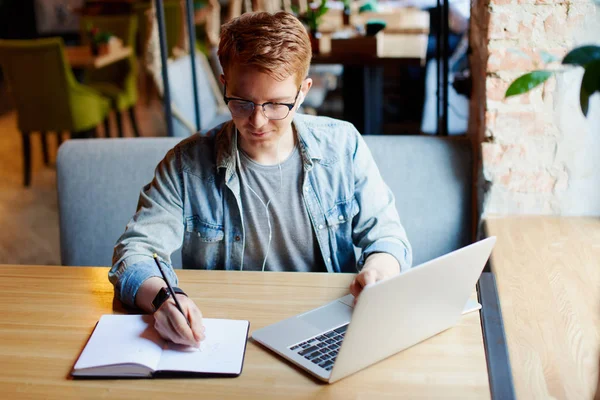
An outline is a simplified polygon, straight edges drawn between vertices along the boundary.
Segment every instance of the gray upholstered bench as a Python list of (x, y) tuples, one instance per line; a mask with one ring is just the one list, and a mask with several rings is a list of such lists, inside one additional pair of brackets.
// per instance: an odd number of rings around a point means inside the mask
[[(61, 243), (61, 257), (63, 265), (82, 265), (107, 266), (111, 264), (113, 246), (136, 209), (139, 194), (142, 187), (151, 181), (155, 167), (169, 149), (179, 142), (179, 138), (137, 138), (133, 139), (111, 139), (69, 140), (61, 146), (57, 160), (57, 172)], [(416, 265), (470, 243), (472, 228), (472, 157), (469, 142), (460, 140), (423, 136), (373, 136), (364, 137), (380, 169), (382, 176), (396, 196), (397, 207), (414, 251), (414, 264)], [(173, 266), (181, 266), (180, 254), (173, 254)]]

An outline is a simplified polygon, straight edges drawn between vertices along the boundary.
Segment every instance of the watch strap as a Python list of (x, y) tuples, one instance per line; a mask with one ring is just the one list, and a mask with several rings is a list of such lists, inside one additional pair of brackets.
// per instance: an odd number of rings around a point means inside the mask
[[(171, 294), (167, 287), (162, 287), (159, 291), (155, 297), (152, 302), (153, 308), (154, 306), (154, 311), (158, 310), (162, 305), (171, 295)], [(186, 296), (187, 298), (187, 295), (181, 288), (177, 287), (173, 287), (173, 292), (176, 294), (181, 294)]]

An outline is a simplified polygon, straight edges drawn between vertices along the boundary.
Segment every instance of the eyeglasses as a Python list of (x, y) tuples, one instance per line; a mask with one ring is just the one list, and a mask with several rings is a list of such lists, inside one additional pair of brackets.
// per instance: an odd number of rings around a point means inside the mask
[(300, 86), (296, 95), (293, 103), (266, 102), (261, 104), (258, 104), (251, 101), (238, 98), (228, 97), (226, 95), (226, 83), (225, 85), (223, 98), (233, 117), (247, 118), (254, 113), (255, 107), (259, 106), (262, 108), (262, 112), (265, 117), (270, 120), (280, 120), (285, 119), (293, 108), (299, 95), (302, 86)]

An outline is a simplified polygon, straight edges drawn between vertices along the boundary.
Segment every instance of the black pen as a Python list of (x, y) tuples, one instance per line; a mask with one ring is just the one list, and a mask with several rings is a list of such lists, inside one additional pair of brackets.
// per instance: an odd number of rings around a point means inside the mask
[(158, 257), (156, 253), (155, 254), (154, 252), (153, 257), (160, 271), (163, 278), (166, 283), (171, 296), (174, 300), (178, 309), (184, 317), (189, 327), (191, 328), (191, 326), (190, 322), (184, 312), (178, 300), (172, 287), (169, 282), (165, 273), (159, 261)]

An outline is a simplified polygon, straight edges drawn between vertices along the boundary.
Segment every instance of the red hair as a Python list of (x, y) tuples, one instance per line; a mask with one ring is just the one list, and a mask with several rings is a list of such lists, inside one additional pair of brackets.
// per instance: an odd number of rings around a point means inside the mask
[(307, 77), (312, 54), (311, 46), (308, 34), (304, 26), (294, 15), (283, 11), (273, 14), (265, 12), (245, 13), (222, 26), (218, 51), (219, 60), (226, 75), (232, 65), (238, 66), (253, 67), (279, 81), (284, 80), (295, 74), (298, 85)]

